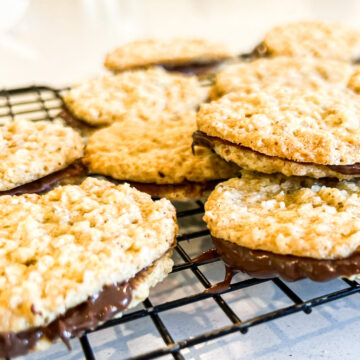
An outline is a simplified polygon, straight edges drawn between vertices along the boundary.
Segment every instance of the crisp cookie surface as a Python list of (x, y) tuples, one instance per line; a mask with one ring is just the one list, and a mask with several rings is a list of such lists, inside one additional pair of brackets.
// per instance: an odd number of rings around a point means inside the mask
[(195, 112), (191, 111), (178, 116), (163, 116), (155, 123), (145, 122), (132, 120), (114, 124), (110, 127), (98, 131), (90, 137), (83, 160), (91, 172), (110, 176), (116, 179), (146, 183), (167, 184), (179, 184), (185, 181), (198, 182), (204, 182), (209, 180), (224, 179), (235, 176), (238, 172), (237, 167), (230, 165), (206, 148), (197, 148), (195, 156), (191, 152), (192, 134), (196, 129)]
[(140, 117), (144, 119), (152, 119), (164, 112), (170, 112), (179, 113), (193, 109), (208, 98), (208, 88), (201, 86), (196, 77), (170, 73), (157, 68), (125, 72), (117, 75), (107, 75), (83, 82), (75, 86), (63, 96), (66, 105), (73, 114), (80, 119), (92, 125), (107, 125), (125, 118)]
[(230, 93), (219, 99), (208, 104), (202, 104), (197, 115), (198, 128), (207, 134), (247, 147), (263, 154), (301, 162), (310, 162), (318, 164), (341, 165), (352, 164), (360, 162), (360, 96), (349, 90), (331, 89), (327, 87), (313, 91), (305, 89), (287, 88), (275, 88), (269, 90), (251, 94), (240, 92)]
[(109, 70), (119, 71), (133, 68), (142, 67), (160, 64), (179, 65), (190, 63), (206, 63), (231, 57), (232, 53), (225, 44), (212, 42), (207, 40), (199, 39), (173, 38), (175, 39), (157, 39), (139, 40), (124, 44), (106, 55), (105, 65)]
[(314, 178), (322, 178), (326, 177), (349, 180), (360, 176), (360, 174), (352, 175), (346, 175), (335, 171), (323, 165), (319, 165), (311, 163), (300, 163), (276, 157), (269, 157), (245, 148), (241, 148), (223, 143), (219, 141), (213, 140), (214, 144), (214, 151), (221, 157), (227, 161), (236, 164), (243, 169), (256, 171), (268, 174), (281, 173), (287, 176), (306, 176)]
[(213, 236), (227, 240), (248, 248), (264, 250), (279, 254), (286, 254), (323, 259), (345, 258), (356, 251), (360, 244), (360, 188), (358, 182), (330, 182), (298, 177), (286, 177), (282, 175), (266, 175), (243, 171), (243, 178), (235, 178), (218, 185), (209, 198), (205, 206), (205, 212), (204, 219)]
[[(67, 186), (59, 187), (43, 195), (4, 196), (0, 198), (0, 230), (1, 234), (0, 253), (1, 274), (0, 279), (0, 331), (12, 331), (17, 332), (35, 326), (46, 325), (68, 309), (77, 305), (101, 290), (104, 285), (127, 280), (165, 254), (173, 244), (177, 230), (175, 210), (171, 203), (167, 200), (152, 201), (149, 195), (140, 192), (132, 188), (128, 184), (116, 186), (107, 181), (88, 178), (79, 186)], [(32, 306), (36, 311), (35, 315), (31, 310)]]
[(36, 122), (24, 120), (16, 120), (4, 126), (0, 127), (0, 191), (5, 191), (36, 180), (66, 167), (77, 159), (81, 157), (83, 153), (83, 142), (78, 133), (69, 127), (63, 126), (61, 122), (39, 121)]
[(233, 91), (255, 92), (260, 91), (269, 86), (283, 86), (302, 87), (316, 90), (326, 85), (340, 87), (344, 88), (347, 84), (354, 69), (353, 66), (347, 63), (334, 60), (311, 58), (301, 58), (280, 56), (272, 58), (261, 58), (253, 61), (229, 65), (217, 74), (214, 87), (211, 93), (218, 97)]
[(339, 24), (326, 23), (313, 21), (309, 22), (303, 21), (274, 27), (266, 34), (262, 43), (270, 56), (277, 56), (279, 55), (304, 57), (309, 56), (348, 61), (354, 60), (358, 58), (360, 54), (360, 32), (343, 25)]

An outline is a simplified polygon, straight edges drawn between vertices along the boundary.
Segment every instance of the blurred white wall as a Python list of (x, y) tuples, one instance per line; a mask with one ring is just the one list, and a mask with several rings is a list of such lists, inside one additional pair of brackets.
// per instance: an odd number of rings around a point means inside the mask
[(150, 37), (193, 36), (211, 38), (226, 42), (239, 51), (247, 51), (261, 39), (262, 35), (267, 29), (276, 24), (302, 19), (319, 19), (342, 22), (360, 29), (360, 1), (356, 0), (0, 0), (0, 88), (26, 85), (35, 83), (63, 86), (97, 74), (102, 71), (102, 63), (106, 52), (119, 44), (137, 38)]

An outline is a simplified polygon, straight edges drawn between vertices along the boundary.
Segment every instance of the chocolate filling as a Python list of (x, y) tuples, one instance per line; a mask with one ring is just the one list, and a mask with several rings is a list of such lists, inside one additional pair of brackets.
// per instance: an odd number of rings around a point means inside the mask
[[(58, 337), (63, 341), (70, 350), (71, 348), (69, 340), (73, 337), (80, 337), (86, 330), (93, 329), (101, 323), (113, 318), (116, 314), (127, 308), (132, 299), (132, 294), (134, 287), (134, 281), (145, 269), (128, 281), (104, 286), (102, 290), (97, 294), (90, 297), (84, 302), (70, 309), (46, 326), (33, 328), (19, 332), (4, 332), (0, 333), (0, 357), (10, 358), (28, 353), (42, 337), (46, 337), (49, 341), (55, 341)], [(32, 306), (31, 311), (35, 311)]]
[(203, 75), (211, 71), (212, 71), (224, 61), (222, 60), (215, 60), (217, 61), (212, 61), (205, 63), (191, 63), (179, 65), (180, 64), (159, 64), (159, 66), (163, 67), (165, 70), (170, 71), (179, 72), (186, 75)]
[[(248, 150), (265, 157), (279, 159), (305, 165), (321, 165), (315, 163), (309, 162), (300, 162), (292, 160), (282, 158), (275, 156), (266, 155), (247, 147), (227, 141), (217, 137), (210, 136), (203, 132), (198, 130), (193, 133), (193, 147), (197, 145), (207, 147), (211, 149), (215, 148), (215, 142), (220, 142), (226, 145), (236, 147), (242, 150)], [(332, 170), (341, 174), (348, 175), (360, 175), (360, 163), (354, 163), (356, 164), (344, 165), (322, 165)]]
[(214, 189), (217, 184), (224, 180), (214, 180), (201, 183), (191, 182), (185, 181), (179, 184), (167, 184), (145, 183), (141, 183), (129, 181), (123, 181), (127, 182), (138, 190), (149, 194), (154, 197), (159, 197), (166, 196), (166, 194), (179, 191), (180, 190), (184, 190), (189, 198), (201, 196), (205, 192)]
[(347, 258), (328, 260), (317, 259), (290, 255), (282, 255), (260, 250), (254, 250), (241, 246), (229, 241), (212, 237), (216, 250), (224, 262), (230, 269), (244, 272), (256, 278), (270, 278), (278, 276), (287, 281), (295, 281), (307, 278), (318, 282), (328, 281), (340, 277), (349, 277), (360, 273), (360, 252), (355, 252)]
[[(138, 190), (146, 193), (150, 195), (155, 198), (158, 198), (166, 196), (170, 193), (175, 193), (178, 191), (184, 191), (189, 198), (194, 198), (201, 197), (205, 192), (213, 190), (218, 183), (224, 181), (224, 179), (214, 180), (210, 180), (202, 183), (186, 181), (176, 184), (165, 184), (147, 183), (143, 183), (126, 180), (121, 180), (115, 179), (109, 176), (105, 176), (108, 180), (116, 184), (120, 184), (127, 183), (134, 187)], [(98, 174), (92, 174), (95, 175), (102, 176), (104, 175)]]
[(79, 160), (61, 170), (48, 175), (35, 181), (25, 184), (9, 190), (4, 191), (0, 191), (0, 195), (17, 195), (33, 193), (42, 193), (48, 191), (52, 189), (56, 186), (68, 179), (74, 178), (74, 179), (83, 177), (87, 172), (86, 168), (82, 164)]
[(63, 105), (63, 109), (61, 111), (58, 115), (60, 117), (64, 120), (67, 125), (71, 127), (80, 131), (89, 131), (93, 130), (97, 128), (96, 126), (93, 126), (76, 117), (65, 105)]
[(261, 42), (260, 44), (259, 44), (249, 53), (240, 54), (238, 57), (243, 60), (252, 60), (263, 57), (269, 57), (270, 55), (270, 54), (266, 46)]

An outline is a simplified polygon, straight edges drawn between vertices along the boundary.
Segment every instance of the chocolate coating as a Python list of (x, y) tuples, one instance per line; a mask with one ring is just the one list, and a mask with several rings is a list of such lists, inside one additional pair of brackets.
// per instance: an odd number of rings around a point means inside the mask
[(90, 131), (96, 129), (96, 127), (89, 124), (88, 124), (75, 116), (65, 105), (63, 105), (63, 109), (61, 111), (58, 115), (60, 117), (64, 120), (67, 125), (77, 130), (84, 131)]
[[(311, 164), (320, 165), (315, 163), (300, 162), (296, 161), (273, 156), (266, 155), (252, 149), (239, 144), (236, 144), (220, 138), (216, 137), (210, 136), (203, 132), (198, 130), (194, 132), (192, 136), (193, 138), (193, 147), (197, 145), (207, 147), (213, 149), (215, 145), (215, 141), (220, 142), (226, 145), (233, 146), (243, 150), (247, 150), (269, 158), (276, 158), (300, 164), (309, 165)], [(323, 165), (332, 170), (345, 175), (360, 175), (360, 163), (354, 163), (356, 164), (342, 165)]]
[(93, 329), (101, 323), (112, 318), (118, 313), (126, 309), (132, 300), (133, 282), (141, 273), (141, 271), (131, 280), (106, 286), (97, 294), (90, 297), (84, 302), (68, 310), (45, 327), (38, 327), (16, 333), (14, 332), (4, 332), (0, 333), (0, 357), (8, 358), (26, 354), (36, 345), (37, 341), (44, 337), (51, 341), (55, 341), (58, 337), (71, 349), (69, 341), (71, 337), (80, 337), (86, 330)]
[(328, 281), (340, 277), (350, 277), (353, 275), (360, 274), (360, 252), (356, 252), (346, 258), (340, 259), (326, 260), (288, 255), (282, 255), (260, 250), (253, 250), (236, 244), (232, 242), (214, 237), (211, 237), (216, 248), (217, 252), (228, 267), (244, 272), (256, 278), (270, 278), (278, 276), (287, 281), (295, 281), (307, 278), (318, 282)]
[(191, 63), (179, 65), (180, 64), (158, 64), (166, 70), (169, 71), (179, 72), (186, 75), (203, 75), (211, 71), (212, 71), (223, 62), (223, 60), (220, 60), (216, 61), (212, 61), (205, 63)]
[(48, 175), (35, 181), (28, 183), (6, 191), (0, 191), (0, 195), (17, 195), (35, 193), (42, 193), (48, 191), (52, 189), (66, 180), (72, 179), (80, 178), (86, 175), (87, 171), (80, 161), (76, 161), (64, 169)]

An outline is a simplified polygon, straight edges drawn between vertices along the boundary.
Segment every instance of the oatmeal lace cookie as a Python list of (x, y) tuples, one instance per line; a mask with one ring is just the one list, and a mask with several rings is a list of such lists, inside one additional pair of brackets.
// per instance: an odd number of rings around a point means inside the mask
[(279, 86), (300, 87), (316, 90), (327, 85), (334, 87), (340, 87), (345, 88), (354, 69), (352, 65), (347, 63), (331, 59), (305, 58), (280, 56), (272, 58), (260, 58), (250, 62), (244, 62), (227, 66), (216, 75), (215, 83), (211, 92), (213, 99), (235, 91), (243, 91), (248, 93), (261, 91), (267, 87)]
[(315, 21), (302, 21), (274, 27), (266, 34), (263, 41), (254, 51), (255, 55), (266, 56), (280, 56), (278, 55), (305, 57), (309, 56), (347, 61), (356, 61), (360, 55), (360, 32), (341, 24), (328, 23)]
[(202, 39), (195, 39), (175, 38), (173, 39), (159, 39), (137, 40), (123, 45), (108, 53), (105, 62), (105, 66), (112, 71), (120, 71), (142, 67), (147, 67), (157, 65), (163, 66), (169, 70), (181, 71), (186, 70), (186, 65), (189, 71), (191, 65), (196, 73), (197, 65), (200, 69), (206, 65), (215, 66), (225, 59), (232, 57), (233, 53), (228, 49), (226, 45)]
[(171, 249), (174, 245), (177, 229), (175, 209), (168, 200), (151, 201), (151, 197), (132, 188), (127, 184), (116, 186), (107, 181), (88, 177), (80, 186), (72, 185), (59, 187), (43, 195), (4, 196), (0, 198), (0, 230), (2, 234), (0, 267), (2, 268), (0, 280), (0, 356), (11, 357), (42, 349), (60, 338), (67, 344), (71, 336), (80, 336), (86, 330), (93, 328), (115, 316), (120, 316), (123, 310), (133, 306), (148, 296), (149, 288), (163, 279), (172, 268)]
[(66, 106), (73, 116), (88, 124), (97, 126), (108, 125), (114, 122), (121, 121), (127, 118), (140, 117), (145, 120), (159, 117), (163, 112), (180, 113), (194, 109), (208, 98), (208, 89), (200, 84), (196, 77), (169, 73), (161, 69), (151, 68), (147, 70), (128, 71), (117, 75), (107, 75), (80, 83), (72, 87), (63, 97)]
[(286, 177), (282, 175), (268, 175), (243, 171), (242, 177), (232, 179), (218, 185), (206, 202), (204, 219), (210, 230), (217, 254), (221, 257), (226, 266), (226, 279), (209, 290), (215, 292), (229, 286), (232, 276), (239, 270), (257, 278), (271, 278), (279, 276), (288, 281), (293, 281), (309, 278), (315, 281), (326, 281), (340, 277), (358, 279), (360, 275), (360, 224), (358, 220), (360, 213), (360, 189), (358, 181), (316, 180), (304, 177)]
[[(216, 101), (202, 105), (197, 115), (197, 122), (201, 137), (206, 138), (204, 142), (227, 160), (247, 168), (262, 171), (261, 167), (267, 168), (270, 173), (280, 171), (288, 175), (307, 175), (316, 177), (331, 176), (342, 178), (349, 178), (360, 175), (360, 132), (359, 128), (360, 112), (360, 96), (351, 91), (344, 89), (333, 89), (326, 87), (314, 91), (306, 89), (280, 88), (274, 88), (257, 93), (248, 94), (241, 92), (231, 93)], [(255, 152), (250, 155), (255, 161), (253, 166), (246, 158), (250, 151)]]
[(17, 120), (0, 127), (0, 193), (27, 184), (68, 167), (83, 155), (83, 142), (78, 133), (69, 127), (64, 126), (61, 122)]
[[(133, 186), (141, 186), (142, 191), (148, 191), (156, 196), (153, 192), (163, 189), (168, 197), (172, 198), (191, 197), (198, 197), (204, 189), (209, 190), (209, 185), (214, 186), (213, 181), (224, 179), (235, 176), (238, 172), (237, 167), (226, 162), (206, 148), (197, 148), (196, 155), (192, 153), (191, 146), (192, 140), (191, 135), (196, 129), (195, 111), (191, 111), (178, 116), (170, 115), (162, 116), (158, 122), (145, 122), (132, 120), (114, 124), (110, 127), (98, 131), (90, 137), (83, 160), (91, 172), (109, 176), (115, 179), (140, 183)], [(181, 192), (176, 196), (177, 190)]]

